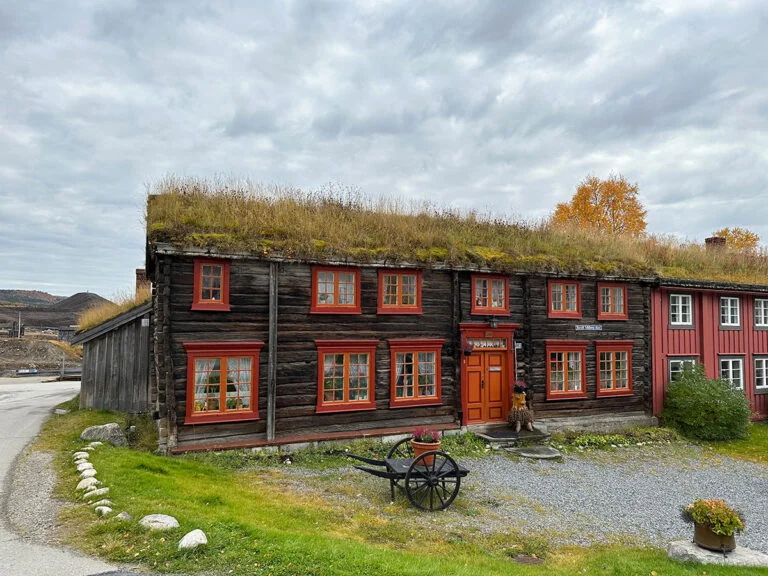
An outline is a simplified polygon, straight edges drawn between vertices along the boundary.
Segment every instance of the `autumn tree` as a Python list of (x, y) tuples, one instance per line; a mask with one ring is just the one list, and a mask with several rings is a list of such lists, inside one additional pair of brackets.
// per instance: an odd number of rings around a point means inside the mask
[(757, 248), (760, 238), (758, 234), (746, 228), (737, 227), (731, 228), (726, 227), (713, 233), (713, 236), (726, 238), (726, 247), (733, 250), (743, 252), (750, 252)]
[(580, 184), (570, 202), (558, 204), (552, 217), (552, 223), (557, 226), (576, 226), (581, 229), (593, 231), (614, 236), (624, 235), (639, 236), (644, 234), (646, 227), (645, 217), (647, 213), (638, 199), (638, 185), (629, 183), (622, 175), (611, 175), (604, 181), (594, 176), (587, 177)]

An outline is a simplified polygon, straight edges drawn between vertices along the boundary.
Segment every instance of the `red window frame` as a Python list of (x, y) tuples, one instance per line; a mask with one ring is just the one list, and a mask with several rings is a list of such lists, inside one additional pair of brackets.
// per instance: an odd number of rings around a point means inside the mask
[[(230, 275), (230, 261), (219, 259), (197, 258), (194, 261), (194, 281), (192, 310), (217, 311), (230, 311), (229, 295)], [(221, 266), (222, 270), (220, 287), (221, 291), (221, 300), (202, 299), (202, 289), (203, 267), (207, 265)]]
[[(380, 270), (378, 274), (378, 303), (377, 314), (422, 314), (422, 300), (421, 296), (422, 284), (422, 272), (418, 270), (404, 270), (397, 269), (393, 270)], [(402, 280), (404, 276), (411, 276), (415, 277), (416, 285), (415, 304), (411, 305), (402, 303)], [(394, 276), (398, 278), (396, 304), (386, 304), (384, 300), (386, 284), (385, 280), (387, 276)]]
[[(311, 304), (310, 313), (317, 314), (361, 314), (361, 296), (360, 292), (361, 284), (361, 272), (359, 268), (349, 267), (342, 267), (312, 266), (312, 289), (311, 296), (312, 300)], [(319, 288), (318, 275), (323, 272), (334, 272), (334, 304), (329, 304), (319, 303)], [(350, 273), (354, 275), (354, 302), (351, 304), (338, 304), (340, 290), (339, 273)]]
[[(375, 410), (375, 381), (376, 377), (375, 368), (376, 349), (379, 344), (379, 340), (317, 340), (315, 342), (318, 352), (317, 408), (316, 413), (326, 413), (352, 411)], [(324, 362), (327, 354), (344, 355), (343, 386), (343, 401), (324, 401)], [(350, 371), (349, 357), (353, 354), (368, 354), (368, 389), (367, 400), (349, 400), (349, 385)]]
[[(510, 316), (509, 301), (509, 286), (508, 277), (501, 275), (479, 274), (471, 274), (471, 314), (478, 315), (499, 315)], [(503, 281), (504, 297), (504, 308), (492, 307), (492, 283), (495, 279)], [(487, 304), (485, 306), (477, 304), (476, 285), (476, 280), (488, 280), (488, 286)]]
[[(596, 355), (596, 374), (597, 380), (596, 393), (597, 397), (632, 396), (633, 391), (632, 356), (634, 341), (595, 341)], [(615, 380), (615, 352), (626, 352), (627, 356), (628, 388), (623, 388), (619, 389), (613, 388), (602, 388), (601, 369), (601, 362), (600, 357), (601, 353), (611, 353), (612, 371), (612, 384)]]
[[(588, 343), (587, 341), (572, 341), (550, 340), (546, 342), (546, 400), (553, 400), (578, 399), (587, 397), (586, 382), (586, 350)], [(577, 391), (552, 391), (551, 386), (551, 368), (550, 355), (553, 353), (564, 353), (564, 362), (568, 352), (581, 352), (580, 368), (581, 372), (581, 390)], [(567, 388), (567, 378), (563, 387)]]
[[(547, 285), (547, 296), (548, 318), (582, 318), (582, 307), (581, 282), (550, 279)], [(576, 305), (577, 307), (575, 311), (570, 311), (565, 309), (566, 303), (567, 286), (576, 286)], [(555, 285), (561, 285), (561, 298), (562, 308), (558, 310), (553, 310), (552, 290)]]
[[(626, 284), (610, 283), (598, 283), (597, 294), (597, 318), (600, 320), (628, 320), (628, 287)], [(623, 312), (615, 312), (615, 308), (614, 289), (622, 288), (623, 298)], [(609, 289), (610, 301), (610, 312), (603, 312), (602, 289)]]
[[(391, 375), (390, 408), (430, 405), (442, 405), (441, 376), (441, 354), (445, 339), (394, 339), (388, 341), (390, 350)], [(419, 352), (435, 353), (435, 394), (428, 396), (419, 396), (418, 369), (418, 356)], [(398, 369), (397, 357), (398, 353), (414, 353), (413, 385), (414, 397), (397, 398), (397, 389)]]
[[(248, 342), (184, 342), (183, 345), (187, 355), (186, 417), (184, 425), (209, 423), (230, 422), (258, 419), (258, 397), (260, 352), (265, 343), (257, 341)], [(195, 412), (195, 371), (196, 359), (220, 359), (220, 372), (226, 373), (225, 365), (227, 356), (246, 357), (251, 357), (251, 383), (250, 410), (228, 411), (220, 407), (226, 402), (226, 386), (222, 386), (220, 400), (224, 400), (217, 412)]]

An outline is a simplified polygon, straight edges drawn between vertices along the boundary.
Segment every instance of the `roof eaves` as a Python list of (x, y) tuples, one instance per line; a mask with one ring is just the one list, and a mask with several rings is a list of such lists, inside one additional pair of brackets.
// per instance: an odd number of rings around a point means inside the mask
[(152, 307), (152, 302), (148, 302), (123, 313), (97, 326), (79, 334), (76, 334), (71, 341), (71, 344), (76, 345), (83, 344), (117, 328), (151, 311)]

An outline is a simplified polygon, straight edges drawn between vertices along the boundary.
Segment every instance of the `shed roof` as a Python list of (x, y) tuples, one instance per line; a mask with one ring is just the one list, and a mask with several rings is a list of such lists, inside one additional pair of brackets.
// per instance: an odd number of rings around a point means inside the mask
[(152, 307), (152, 302), (147, 302), (146, 304), (136, 307), (105, 322), (91, 329), (75, 335), (71, 341), (71, 344), (76, 345), (83, 344), (94, 339), (146, 314), (151, 313)]

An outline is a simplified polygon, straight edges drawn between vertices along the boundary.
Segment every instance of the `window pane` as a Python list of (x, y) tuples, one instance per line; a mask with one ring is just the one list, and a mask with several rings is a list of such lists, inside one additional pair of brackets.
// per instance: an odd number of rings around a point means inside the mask
[(478, 307), (488, 307), (488, 279), (475, 279), (475, 305)]
[(491, 308), (505, 309), (504, 295), (505, 297), (504, 291), (505, 293), (504, 287), (505, 281), (501, 279), (495, 279), (491, 281), (492, 293), (492, 297)]
[(577, 286), (573, 285), (566, 285), (566, 311), (572, 312), (576, 312), (578, 308), (577, 299)]
[(601, 292), (600, 298), (601, 300), (601, 312), (606, 313), (611, 313), (611, 292), (610, 288), (603, 287), (600, 292)]
[(353, 305), (355, 302), (355, 275), (352, 273), (339, 273), (339, 305)]
[(323, 398), (325, 402), (335, 402), (344, 401), (344, 354), (324, 354)]
[(368, 354), (349, 354), (350, 367), (349, 384), (349, 401), (368, 401)]
[(562, 352), (551, 352), (549, 361), (550, 367), (550, 388), (553, 392), (564, 391), (565, 374), (564, 367), (564, 356)]
[(581, 391), (581, 352), (568, 352), (568, 391)]
[(624, 314), (624, 288), (613, 288), (613, 311), (618, 314)]
[(562, 289), (564, 287), (560, 284), (551, 284), (551, 311), (563, 311), (563, 302)]
[(409, 306), (416, 306), (417, 275), (404, 275), (401, 277), (402, 283), (402, 305)]
[(384, 287), (383, 304), (394, 306), (398, 303), (398, 275), (384, 275)]

